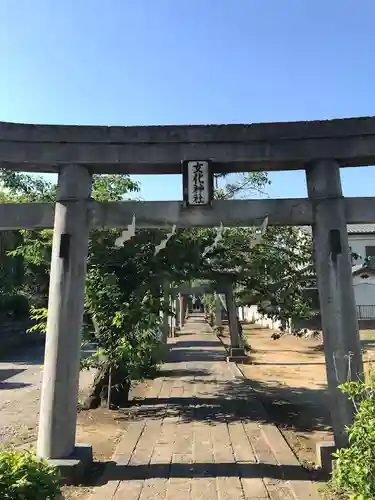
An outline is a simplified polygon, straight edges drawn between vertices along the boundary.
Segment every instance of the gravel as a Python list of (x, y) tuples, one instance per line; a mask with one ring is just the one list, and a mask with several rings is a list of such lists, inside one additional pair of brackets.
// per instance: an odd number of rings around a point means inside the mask
[[(44, 346), (34, 346), (16, 356), (0, 361), (0, 443), (6, 446), (23, 446), (35, 443), (37, 436), (37, 426), (39, 414), (40, 397), (43, 369)], [(83, 371), (80, 375), (80, 394), (86, 394), (90, 387), (94, 376), (94, 371)]]

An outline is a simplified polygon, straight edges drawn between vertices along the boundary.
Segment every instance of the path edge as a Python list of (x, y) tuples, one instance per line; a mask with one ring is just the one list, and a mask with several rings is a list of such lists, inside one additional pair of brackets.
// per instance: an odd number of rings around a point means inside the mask
[[(309, 471), (303, 466), (278, 427), (269, 416), (269, 414), (252, 385), (251, 380), (247, 378), (237, 363), (233, 361), (227, 361), (228, 367), (234, 379), (245, 379), (248, 383), (251, 390), (265, 416), (270, 423), (266, 424), (260, 424), (261, 431), (264, 437), (271, 449), (276, 459), (280, 465), (283, 464), (300, 467), (305, 475), (309, 476)], [(319, 487), (316, 483), (308, 479), (309, 480), (288, 481), (290, 487), (296, 499), (302, 498), (312, 500), (320, 500)], [(213, 327), (207, 323), (212, 332), (218, 339), (226, 352), (228, 353), (228, 349), (221, 338), (215, 331)]]

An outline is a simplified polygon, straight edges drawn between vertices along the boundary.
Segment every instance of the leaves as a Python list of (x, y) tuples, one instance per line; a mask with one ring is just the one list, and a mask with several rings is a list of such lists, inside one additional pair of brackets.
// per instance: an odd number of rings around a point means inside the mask
[[(309, 315), (309, 304), (302, 293), (310, 270), (311, 260), (311, 242), (295, 228), (266, 227), (258, 246), (252, 245), (259, 235), (259, 228), (222, 228), (218, 230), (202, 228), (177, 229), (171, 233), (160, 229), (138, 229), (132, 226), (132, 237), (120, 247), (115, 247), (121, 233), (116, 230), (91, 230), (89, 244), (85, 304), (87, 323), (85, 330), (86, 338), (97, 343), (100, 354), (86, 363), (118, 365), (126, 360), (127, 372), (125, 377), (132, 377), (146, 358), (150, 360), (151, 353), (157, 346), (160, 334), (160, 312), (163, 308), (160, 287), (166, 278), (173, 284), (197, 280), (208, 280), (224, 274), (233, 273), (237, 288), (236, 296), (239, 304), (271, 304), (264, 313), (287, 320), (291, 315)], [(7, 250), (7, 258), (21, 259), (24, 269), (22, 292), (31, 299), (33, 317), (41, 324), (32, 328), (44, 332), (46, 319), (43, 315), (47, 305), (52, 236), (52, 230), (37, 231), (21, 230), (17, 244)], [(39, 178), (1, 170), (0, 179), (3, 185), (3, 194), (9, 201), (53, 201), (56, 195), (56, 186)], [(125, 175), (94, 175), (92, 197), (98, 201), (121, 201), (139, 189), (138, 184)], [(224, 184), (216, 193), (217, 197), (232, 198), (247, 193), (261, 193), (268, 182), (266, 173), (251, 173), (243, 175), (224, 177)]]
[(56, 469), (43, 460), (39, 460), (34, 454), (28, 451), (8, 451), (2, 450), (0, 453), (0, 497), (4, 500), (57, 500), (61, 498), (60, 477)]
[(349, 381), (338, 387), (352, 400), (355, 405), (356, 410), (353, 424), (347, 428), (349, 443), (349, 447), (344, 449), (340, 449), (333, 455), (335, 459), (335, 465), (330, 486), (333, 491), (340, 493), (346, 493), (354, 500), (373, 500), (375, 497), (375, 378), (372, 376), (368, 382), (356, 381)]
[(93, 178), (92, 198), (99, 202), (108, 201), (122, 201), (126, 198), (128, 193), (133, 193), (139, 191), (139, 184), (133, 180), (127, 175), (112, 175), (96, 174)]
[(46, 333), (48, 312), (47, 308), (41, 308), (31, 307), (30, 311), (30, 315), (31, 319), (35, 321), (36, 323), (31, 327), (27, 330), (27, 333), (37, 332), (45, 334)]

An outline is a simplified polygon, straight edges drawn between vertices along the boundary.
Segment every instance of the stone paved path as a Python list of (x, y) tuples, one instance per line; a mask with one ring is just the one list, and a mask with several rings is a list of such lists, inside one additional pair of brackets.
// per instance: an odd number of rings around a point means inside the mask
[(315, 500), (319, 498), (316, 485), (310, 482), (308, 474), (300, 465), (276, 427), (269, 422), (247, 381), (238, 375), (234, 366), (225, 362), (225, 352), (219, 340), (212, 334), (200, 315), (190, 317), (179, 337), (170, 340), (171, 350), (168, 361), (163, 366), (162, 376), (154, 381), (147, 398), (131, 409), (126, 430), (117, 448), (112, 463), (107, 466), (105, 474), (91, 496), (91, 500), (268, 500)]

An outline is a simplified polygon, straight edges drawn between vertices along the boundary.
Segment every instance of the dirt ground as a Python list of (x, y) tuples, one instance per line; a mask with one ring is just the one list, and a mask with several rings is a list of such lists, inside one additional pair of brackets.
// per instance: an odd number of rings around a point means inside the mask
[[(77, 423), (77, 437), (76, 441), (79, 443), (88, 443), (92, 445), (93, 449), (94, 459), (96, 466), (92, 471), (88, 480), (88, 484), (95, 484), (95, 479), (99, 478), (104, 468), (104, 462), (110, 460), (115, 450), (117, 444), (127, 424), (123, 419), (126, 409), (119, 411), (110, 410), (103, 408), (99, 409), (79, 412)], [(89, 495), (92, 488), (84, 485), (76, 487), (70, 486), (63, 487), (63, 496), (64, 500), (85, 500)], [(147, 381), (134, 385), (130, 393), (130, 400), (133, 400), (144, 397), (150, 382)]]
[[(0, 359), (0, 408), (1, 412), (0, 435), (0, 441), (2, 445), (19, 449), (29, 449), (34, 450), (36, 446), (37, 426), (39, 414), (40, 394), (43, 366), (44, 346), (35, 346), (10, 358), (6, 356)], [(100, 464), (109, 460), (112, 456), (126, 423), (123, 419), (126, 409), (120, 412), (103, 409), (87, 411), (80, 411), (77, 420), (77, 443), (88, 443), (92, 445), (96, 467), (88, 481), (91, 485), (104, 467)], [(89, 494), (90, 488), (82, 486), (80, 487), (64, 487), (64, 496), (65, 500), (84, 500)], [(83, 371), (80, 375), (80, 388), (79, 399), (83, 400), (87, 394), (92, 383), (94, 372)], [(143, 397), (149, 384), (148, 381), (133, 385), (130, 395), (131, 400)]]
[[(28, 447), (33, 446), (37, 438), (37, 427), (39, 419), (40, 396), (42, 383), (44, 350), (44, 345), (35, 345), (11, 354), (7, 351), (4, 356), (0, 351), (0, 441), (3, 446), (12, 447)], [(84, 370), (80, 372), (79, 385), (79, 398), (83, 400), (90, 390), (95, 374), (95, 370)]]
[[(277, 340), (272, 340), (272, 330), (245, 324), (243, 330), (247, 344), (251, 346), (251, 364), (239, 365), (244, 375), (249, 379), (271, 418), (276, 423), (301, 463), (310, 468), (314, 468), (316, 463), (316, 442), (333, 439), (330, 421), (324, 356), (322, 339), (309, 339), (286, 335)], [(374, 356), (375, 348), (375, 331), (361, 331), (361, 340), (364, 351), (364, 360), (367, 365), (369, 359)]]
[[(90, 482), (101, 474), (102, 468), (101, 463), (111, 458), (121, 434), (121, 425), (117, 419), (117, 412), (100, 408), (101, 409), (86, 411), (81, 411), (78, 416), (77, 427), (77, 443), (90, 443), (93, 447), (94, 458), (97, 465), (90, 478)], [(83, 486), (77, 487), (63, 487), (63, 498), (67, 500), (84, 500), (89, 494), (92, 488)]]

